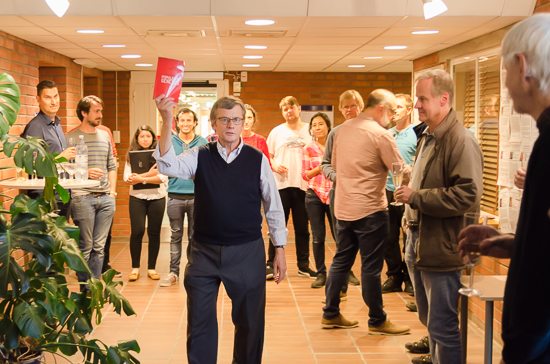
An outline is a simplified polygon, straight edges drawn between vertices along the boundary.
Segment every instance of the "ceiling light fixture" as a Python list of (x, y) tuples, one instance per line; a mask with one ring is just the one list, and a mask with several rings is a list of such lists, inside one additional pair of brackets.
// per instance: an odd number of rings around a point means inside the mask
[(256, 55), (247, 55), (242, 57), (245, 59), (262, 59), (263, 57), (264, 56)]
[(243, 48), (250, 49), (258, 50), (267, 49), (267, 46), (259, 45), (247, 45)]
[(417, 31), (412, 31), (411, 34), (416, 35), (423, 35), (436, 34), (440, 32), (437, 30), (419, 30)]
[(246, 67), (260, 67), (260, 65), (258, 64), (244, 64), (241, 66)]
[(379, 56), (372, 56), (368, 57), (363, 57), (363, 59), (380, 59), (383, 57)]
[(76, 33), (87, 34), (101, 34), (105, 32), (103, 30), (95, 29), (81, 29), (76, 31), (78, 32)]
[(141, 58), (141, 55), (133, 54), (128, 54), (124, 55), (121, 55), (121, 58), (132, 59), (137, 58)]
[(140, 67), (152, 67), (153, 65), (154, 64), (146, 63), (136, 63), (135, 66)]
[(449, 9), (448, 8), (442, 0), (422, 0), (423, 2), (423, 6), (424, 16), (426, 20), (437, 16), (447, 11)]
[(385, 46), (384, 49), (389, 50), (400, 50), (408, 48), (406, 47), (408, 46), (400, 45), (394, 45), (392, 46)]
[(126, 47), (125, 45), (121, 44), (104, 44), (103, 47), (108, 48), (121, 48)]
[(262, 26), (271, 25), (275, 23), (275, 21), (274, 20), (264, 19), (255, 19), (253, 20), (249, 20), (245, 21), (245, 24), (255, 26)]
[(348, 65), (349, 68), (363, 68), (366, 66), (364, 65)]
[(63, 16), (68, 9), (70, 5), (69, 1), (67, 0), (45, 0), (47, 4), (54, 13), (60, 18)]

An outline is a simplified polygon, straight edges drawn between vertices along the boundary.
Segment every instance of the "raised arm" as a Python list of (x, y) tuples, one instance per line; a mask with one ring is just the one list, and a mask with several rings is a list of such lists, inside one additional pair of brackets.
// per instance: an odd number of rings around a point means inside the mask
[(163, 95), (161, 95), (155, 98), (156, 105), (162, 117), (163, 121), (161, 131), (161, 137), (159, 143), (159, 149), (161, 157), (165, 155), (172, 147), (171, 129), (173, 116), (172, 109), (177, 106), (177, 105), (172, 98), (168, 98)]

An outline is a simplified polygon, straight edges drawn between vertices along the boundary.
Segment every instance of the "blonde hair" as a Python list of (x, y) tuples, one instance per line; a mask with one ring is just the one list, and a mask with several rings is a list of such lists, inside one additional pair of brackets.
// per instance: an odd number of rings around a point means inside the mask
[(299, 107), (300, 105), (297, 100), (294, 96), (286, 96), (280, 101), (279, 108), (281, 109), (286, 105)]
[(343, 103), (349, 100), (354, 99), (356, 100), (361, 110), (363, 110), (365, 105), (362, 97), (357, 90), (348, 90), (346, 91), (340, 95), (339, 102), (339, 109), (342, 110), (342, 107)]
[(395, 95), (396, 98), (400, 98), (404, 100), (405, 101), (405, 105), (407, 109), (413, 107), (413, 101), (410, 95), (401, 93)]

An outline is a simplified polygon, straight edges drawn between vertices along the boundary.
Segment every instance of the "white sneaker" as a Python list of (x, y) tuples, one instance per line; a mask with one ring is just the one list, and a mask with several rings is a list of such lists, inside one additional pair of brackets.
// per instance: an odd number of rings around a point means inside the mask
[(163, 287), (168, 287), (174, 285), (178, 283), (179, 277), (175, 274), (171, 272), (165, 277), (165, 278), (160, 281), (160, 286)]

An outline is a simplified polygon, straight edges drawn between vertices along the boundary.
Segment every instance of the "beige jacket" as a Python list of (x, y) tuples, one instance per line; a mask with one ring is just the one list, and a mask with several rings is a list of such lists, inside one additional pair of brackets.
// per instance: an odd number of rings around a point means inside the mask
[[(412, 193), (409, 200), (412, 208), (418, 210), (419, 220), (419, 238), (417, 244), (417, 254), (415, 264), (415, 269), (429, 271), (452, 271), (464, 268), (463, 259), (459, 256), (458, 245), (458, 235), (463, 226), (463, 216), (466, 212), (479, 211), (481, 198), (483, 190), (483, 158), (481, 150), (472, 132), (467, 129), (457, 120), (455, 111), (451, 110), (435, 132), (436, 143), (426, 165), (419, 190)], [(417, 156), (421, 149), (422, 139), (417, 149)]]

